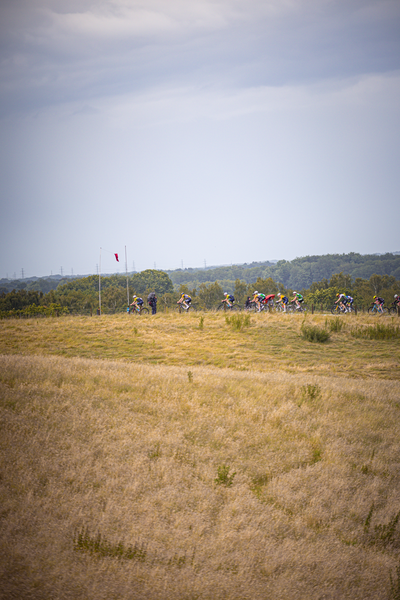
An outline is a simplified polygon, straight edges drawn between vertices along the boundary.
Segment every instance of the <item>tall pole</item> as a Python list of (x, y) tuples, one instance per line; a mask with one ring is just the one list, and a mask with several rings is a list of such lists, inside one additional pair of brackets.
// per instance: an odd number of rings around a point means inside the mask
[(125, 247), (125, 259), (126, 273), (127, 291), (127, 296), (128, 308), (129, 306), (129, 293), (128, 276), (128, 271), (127, 254), (126, 245)]
[(101, 252), (102, 248), (100, 246), (100, 251), (99, 270), (99, 315), (101, 315)]

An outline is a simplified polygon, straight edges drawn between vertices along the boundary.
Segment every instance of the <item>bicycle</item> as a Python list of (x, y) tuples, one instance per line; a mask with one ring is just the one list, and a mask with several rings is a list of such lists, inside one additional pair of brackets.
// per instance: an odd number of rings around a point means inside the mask
[(398, 305), (399, 307), (400, 305), (394, 302), (393, 302), (390, 307), (388, 307), (389, 314), (393, 316), (397, 316)]
[(219, 311), (240, 311), (242, 310), (240, 306), (241, 305), (235, 304), (228, 305), (225, 301), (224, 303), (223, 301), (217, 306), (216, 310)]
[(142, 306), (138, 307), (134, 306), (130, 306), (129, 309), (129, 314), (135, 314), (139, 315), (144, 314), (149, 314), (149, 309), (146, 307)]
[(190, 304), (186, 308), (183, 304), (179, 303), (175, 308), (175, 311), (179, 313), (184, 312), (189, 312), (190, 310), (195, 311), (197, 309)]
[(334, 315), (338, 315), (348, 313), (355, 313), (355, 309), (356, 308), (351, 305), (346, 305), (344, 309), (340, 304), (334, 304), (331, 308), (331, 313)]
[(274, 307), (274, 308), (276, 312), (280, 312), (284, 313), (288, 312), (287, 309), (287, 305), (280, 303), (282, 302), (277, 302)]
[(268, 303), (266, 304), (262, 302), (260, 304), (260, 310), (258, 307), (256, 302), (250, 302), (250, 304), (246, 307), (243, 309), (252, 312), (261, 312), (265, 311), (269, 312), (270, 308), (273, 309), (275, 308), (273, 304)]
[(300, 303), (300, 306), (297, 306), (296, 302), (293, 300), (287, 305), (287, 311), (289, 312), (298, 313), (296, 312), (302, 313), (306, 312), (308, 309), (307, 305), (303, 304), (305, 303)]
[[(382, 315), (390, 315), (389, 310), (388, 308), (383, 306), (379, 306), (374, 303), (368, 308), (368, 314), (371, 315), (375, 315), (379, 314)], [(382, 308), (381, 309), (381, 310), (378, 309)]]

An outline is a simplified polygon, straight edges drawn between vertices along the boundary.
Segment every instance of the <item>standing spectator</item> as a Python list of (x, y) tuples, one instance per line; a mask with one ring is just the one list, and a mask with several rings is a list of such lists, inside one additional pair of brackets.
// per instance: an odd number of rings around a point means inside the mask
[(155, 292), (151, 292), (147, 297), (148, 303), (151, 306), (152, 310), (152, 314), (156, 314), (157, 310), (157, 298)]

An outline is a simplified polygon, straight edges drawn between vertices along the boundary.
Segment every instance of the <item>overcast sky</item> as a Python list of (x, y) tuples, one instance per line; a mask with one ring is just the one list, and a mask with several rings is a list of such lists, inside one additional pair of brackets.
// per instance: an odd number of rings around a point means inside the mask
[[(1, 210), (0, 243), (0, 277), (41, 276), (58, 273), (95, 274), (102, 246), (102, 272), (123, 271), (126, 245), (129, 269), (186, 267), (239, 263), (318, 254), (351, 252), (370, 253), (400, 250), (400, 4), (399, 0), (39, 0), (2, 0), (0, 7), (0, 188)], [(119, 252), (122, 261), (117, 265), (112, 253)]]

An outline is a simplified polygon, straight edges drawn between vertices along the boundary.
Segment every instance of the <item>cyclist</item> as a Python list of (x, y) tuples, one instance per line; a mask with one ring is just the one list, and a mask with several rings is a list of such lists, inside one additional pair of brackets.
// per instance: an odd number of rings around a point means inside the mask
[(133, 301), (130, 305), (130, 306), (134, 306), (140, 313), (141, 308), (143, 304), (143, 299), (134, 295), (133, 297)]
[(335, 302), (335, 304), (339, 302), (339, 304), (343, 309), (346, 312), (351, 312), (352, 305), (354, 300), (351, 296), (343, 294), (337, 293), (337, 299)]
[(180, 298), (177, 302), (177, 304), (181, 304), (182, 307), (186, 310), (188, 310), (190, 307), (192, 299), (190, 295), (183, 293), (182, 293)]
[(351, 311), (353, 307), (354, 298), (349, 295), (347, 295), (346, 298), (346, 305), (348, 304), (347, 312), (351, 312)]
[(378, 311), (378, 312), (383, 313), (383, 306), (385, 301), (384, 299), (380, 297), (375, 296), (373, 297), (374, 303), (375, 304), (376, 304)]
[(233, 295), (234, 294), (230, 294), (226, 292), (225, 291), (224, 296), (225, 298), (221, 301), (226, 303), (229, 307), (231, 307), (235, 300), (235, 299)]
[(400, 298), (396, 293), (394, 296), (394, 303), (393, 303), (396, 308), (399, 306), (400, 306)]
[(265, 294), (264, 294), (257, 291), (253, 292), (253, 297), (252, 302), (256, 303), (257, 308), (259, 313), (261, 310), (261, 303), (264, 303), (265, 301)]
[(273, 305), (273, 299), (275, 298), (275, 294), (268, 294), (270, 295), (266, 295), (265, 298), (264, 302), (267, 306), (268, 305), (270, 304)]
[(297, 310), (301, 308), (301, 304), (304, 300), (304, 297), (299, 293), (295, 291), (293, 293), (294, 298), (293, 298), (292, 302), (295, 302), (297, 306)]
[(289, 301), (287, 296), (286, 296), (282, 294), (278, 294), (277, 297), (277, 302), (276, 300), (277, 305), (281, 304), (283, 308), (283, 311), (286, 312), (287, 305)]

